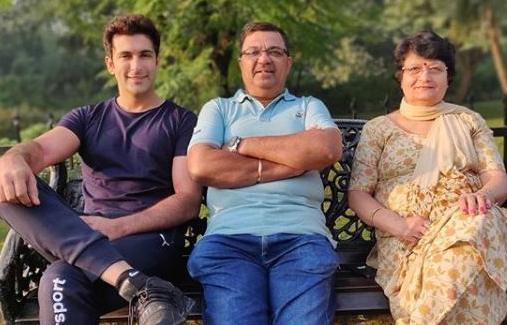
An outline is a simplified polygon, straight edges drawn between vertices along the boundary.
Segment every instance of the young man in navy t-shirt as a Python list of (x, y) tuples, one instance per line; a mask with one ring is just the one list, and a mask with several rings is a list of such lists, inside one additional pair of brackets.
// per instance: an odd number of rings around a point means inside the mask
[[(105, 60), (108, 70), (117, 80), (119, 95), (97, 104), (78, 108), (65, 115), (56, 127), (35, 139), (15, 146), (0, 158), (0, 214), (18, 233), (51, 262), (40, 281), (39, 290), (40, 324), (97, 324), (100, 315), (125, 305), (127, 300), (133, 304), (140, 325), (183, 324), (194, 302), (169, 283), (157, 277), (170, 278), (181, 266), (182, 233), (179, 226), (198, 214), (201, 198), (201, 189), (189, 178), (186, 167), (186, 150), (197, 118), (193, 113), (156, 94), (155, 87), (160, 41), (160, 35), (150, 19), (140, 15), (116, 16), (106, 25), (103, 38), (106, 55)], [(82, 156), (83, 192), (85, 202), (84, 211), (77, 213), (60, 200), (58, 195), (33, 175), (46, 167), (70, 157), (77, 152)]]

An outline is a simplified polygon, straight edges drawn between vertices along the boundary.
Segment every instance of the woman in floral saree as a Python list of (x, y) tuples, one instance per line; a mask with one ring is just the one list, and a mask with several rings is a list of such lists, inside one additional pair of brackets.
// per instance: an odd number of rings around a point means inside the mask
[(490, 130), (480, 115), (464, 107), (444, 102), (443, 98), (455, 73), (454, 48), (448, 41), (431, 32), (422, 32), (402, 41), (395, 50), (396, 76), (404, 95), (398, 110), (370, 121), (365, 125), (355, 156), (349, 191), (349, 204), (364, 222), (376, 228), (377, 243), (368, 259), (368, 264), (378, 269), (376, 279), (389, 299), (391, 312), (397, 325), (500, 324), (507, 314), (507, 212), (499, 207), (507, 197), (507, 179), (504, 167)]

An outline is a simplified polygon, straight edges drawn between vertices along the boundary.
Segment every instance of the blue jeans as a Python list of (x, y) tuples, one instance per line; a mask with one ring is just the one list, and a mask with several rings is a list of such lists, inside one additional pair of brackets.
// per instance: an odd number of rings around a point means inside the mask
[(334, 313), (333, 275), (338, 263), (338, 257), (326, 237), (319, 235), (278, 234), (265, 236), (242, 235), (211, 235), (203, 237), (192, 252), (188, 264), (188, 269), (191, 275), (202, 283), (204, 290), (203, 319), (205, 325), (287, 325), (291, 324), (318, 325), (332, 324)]

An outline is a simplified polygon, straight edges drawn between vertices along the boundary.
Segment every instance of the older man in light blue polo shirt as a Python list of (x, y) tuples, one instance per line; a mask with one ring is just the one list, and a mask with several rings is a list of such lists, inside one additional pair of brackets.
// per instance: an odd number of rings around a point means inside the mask
[(336, 162), (341, 157), (341, 136), (324, 103), (312, 97), (294, 97), (284, 86), (292, 63), (286, 33), (278, 27), (269, 23), (254, 22), (245, 25), (241, 33), (239, 63), (245, 88), (230, 98), (217, 98), (205, 104), (201, 111), (188, 151), (188, 170), (193, 179), (209, 187), (207, 201), (210, 212), (207, 231), (192, 253), (188, 266), (191, 275), (202, 283), (204, 288), (204, 324), (209, 325), (332, 324), (333, 316), (332, 278), (338, 262), (334, 249), (334, 243), (325, 225), (325, 219), (320, 207), (323, 199), (323, 188), (318, 170)]

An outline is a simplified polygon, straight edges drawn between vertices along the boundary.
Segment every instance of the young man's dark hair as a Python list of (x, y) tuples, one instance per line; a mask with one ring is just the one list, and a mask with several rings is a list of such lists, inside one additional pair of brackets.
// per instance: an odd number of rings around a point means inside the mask
[(144, 34), (152, 41), (156, 55), (158, 56), (160, 45), (160, 34), (151, 20), (143, 15), (120, 15), (112, 18), (105, 27), (103, 35), (103, 44), (106, 55), (112, 56), (112, 43), (114, 35), (125, 35)]

